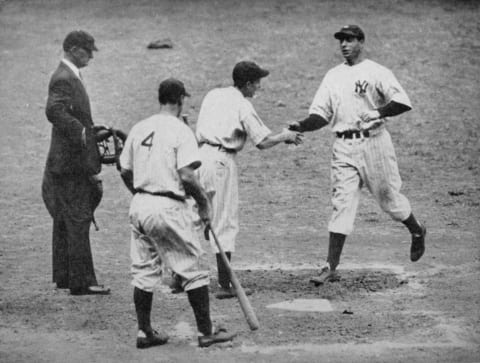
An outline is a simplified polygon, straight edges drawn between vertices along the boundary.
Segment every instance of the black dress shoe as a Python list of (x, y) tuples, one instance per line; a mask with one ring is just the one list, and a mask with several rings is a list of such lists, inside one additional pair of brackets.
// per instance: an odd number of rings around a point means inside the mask
[(100, 285), (96, 285), (98, 286), (90, 286), (85, 288), (73, 289), (70, 290), (70, 294), (73, 295), (106, 295), (110, 294), (110, 289)]

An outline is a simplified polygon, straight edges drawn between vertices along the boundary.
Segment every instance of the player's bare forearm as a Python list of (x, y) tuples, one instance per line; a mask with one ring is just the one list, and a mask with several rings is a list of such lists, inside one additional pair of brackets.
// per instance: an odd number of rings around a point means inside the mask
[(258, 149), (262, 149), (261, 150), (270, 148), (280, 143), (286, 143), (293, 144), (297, 145), (303, 142), (302, 138), (303, 136), (300, 132), (284, 129), (282, 131), (276, 134), (270, 135), (263, 139), (260, 143), (256, 145)]
[(133, 182), (133, 172), (130, 170), (121, 168), (120, 174), (123, 181), (125, 185), (129, 190), (132, 194), (135, 194), (135, 190)]
[(200, 185), (193, 172), (186, 171), (185, 168), (179, 169), (180, 178), (186, 193), (194, 198), (197, 203), (199, 207), (204, 207), (208, 205), (208, 196)]
[(208, 223), (211, 218), (211, 210), (210, 201), (205, 190), (201, 186), (196, 177), (194, 173), (194, 169), (190, 166), (186, 166), (178, 170), (178, 173), (183, 186), (187, 195), (189, 195), (193, 197), (197, 204), (199, 209), (199, 214), (201, 218), (204, 223)]

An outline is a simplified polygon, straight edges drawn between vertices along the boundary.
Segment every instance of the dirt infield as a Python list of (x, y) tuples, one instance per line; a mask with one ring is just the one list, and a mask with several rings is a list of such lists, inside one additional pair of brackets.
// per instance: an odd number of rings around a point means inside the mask
[[(273, 1), (192, 1), (17, 1), (0, 1), (0, 107), (2, 111), (0, 141), (1, 161), (0, 272), (0, 362), (470, 362), (480, 362), (480, 143), (480, 103), (480, 7), (477, 1)], [(51, 282), (51, 220), (41, 200), (40, 185), (50, 137), (50, 126), (44, 114), (48, 80), (62, 55), (61, 42), (68, 31), (79, 27), (94, 34), (100, 51), (83, 73), (92, 104), (94, 121), (128, 131), (134, 123), (157, 111), (156, 90), (161, 80), (172, 75), (184, 81), (192, 96), (186, 107), (193, 128), (203, 96), (213, 87), (230, 84), (231, 69), (238, 60), (253, 59), (271, 71), (253, 105), (270, 129), (278, 130), (289, 122), (303, 118), (325, 72), (342, 60), (333, 33), (346, 23), (358, 23), (366, 32), (368, 56), (393, 70), (411, 98), (414, 110), (391, 121), (388, 126), (395, 144), (405, 194), (409, 197), (416, 214), (428, 226), (427, 253), (417, 264), (409, 261), (409, 235), (403, 226), (391, 221), (364, 192), (353, 234), (347, 240), (338, 281), (317, 288), (307, 282), (325, 258), (327, 243), (326, 223), (330, 214), (329, 167), (331, 137), (328, 130), (307, 134), (301, 147), (280, 146), (260, 153), (250, 145), (239, 155), (241, 231), (233, 264), (243, 285), (255, 291), (250, 299), (262, 327), (258, 331), (250, 332), (237, 302), (211, 299), (212, 317), (240, 333), (234, 342), (205, 349), (197, 348), (193, 316), (185, 294), (174, 295), (160, 285), (154, 296), (153, 324), (172, 333), (170, 344), (142, 351), (135, 349), (136, 324), (129, 273), (129, 227), (127, 223), (129, 196), (114, 167), (105, 167), (102, 174), (106, 191), (96, 216), (101, 231), (90, 233), (98, 280), (112, 288), (111, 296), (70, 296), (65, 290), (56, 290)], [(268, 308), (272, 304), (299, 299), (329, 299), (331, 312), (305, 312)], [(170, 37), (173, 49), (147, 50), (150, 41)], [(215, 277), (213, 257), (206, 257)]]

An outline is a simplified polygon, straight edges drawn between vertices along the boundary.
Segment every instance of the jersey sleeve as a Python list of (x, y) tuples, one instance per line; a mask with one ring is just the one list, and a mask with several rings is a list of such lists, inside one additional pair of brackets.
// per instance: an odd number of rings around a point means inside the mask
[(192, 130), (188, 126), (184, 126), (180, 134), (178, 146), (177, 151), (177, 170), (196, 162), (199, 162), (199, 151), (196, 139)]
[(332, 95), (329, 84), (329, 78), (327, 74), (322, 81), (315, 95), (311, 105), (309, 109), (309, 114), (315, 114), (320, 116), (329, 122), (333, 116), (332, 99)]
[(387, 104), (392, 101), (403, 104), (407, 106), (412, 107), (411, 102), (408, 96), (403, 88), (397, 79), (394, 75), (392, 71), (385, 69), (381, 77), (378, 81), (378, 90), (382, 93)]
[(271, 134), (271, 130), (265, 125), (256, 112), (252, 104), (248, 100), (244, 100), (246, 101), (241, 109), (241, 121), (245, 129), (247, 134), (255, 145), (257, 145), (264, 139)]
[(133, 170), (133, 130), (131, 130), (125, 141), (123, 149), (120, 155), (119, 160), (121, 168), (129, 170)]

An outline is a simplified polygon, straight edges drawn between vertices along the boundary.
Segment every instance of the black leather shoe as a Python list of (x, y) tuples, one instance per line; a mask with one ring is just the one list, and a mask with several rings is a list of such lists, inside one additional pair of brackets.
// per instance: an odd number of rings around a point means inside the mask
[(85, 288), (75, 289), (71, 289), (70, 292), (71, 295), (106, 295), (110, 294), (110, 289), (105, 287), (101, 285), (96, 285), (98, 286), (90, 286)]
[(141, 330), (139, 330), (137, 336), (136, 346), (137, 348), (142, 349), (148, 348), (154, 346), (163, 345), (167, 343), (169, 339), (169, 335), (164, 332), (160, 332), (160, 333), (154, 330), (151, 334), (147, 335), (146, 333)]
[(199, 336), (198, 339), (198, 343), (199, 347), (208, 347), (211, 345), (224, 342), (231, 341), (236, 335), (236, 333), (228, 333), (224, 327), (218, 329), (215, 333), (207, 336)]
[(412, 262), (415, 262), (419, 260), (423, 255), (425, 251), (425, 238), (427, 231), (426, 232), (426, 228), (423, 224), (422, 226), (422, 230), (420, 234), (412, 234), (412, 239), (410, 253), (410, 258)]

